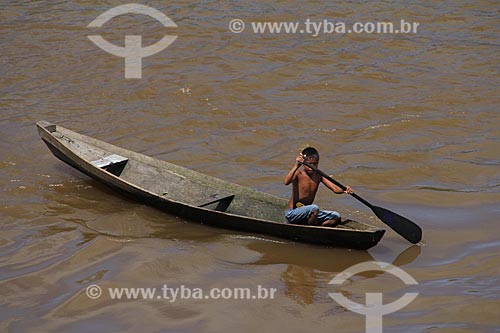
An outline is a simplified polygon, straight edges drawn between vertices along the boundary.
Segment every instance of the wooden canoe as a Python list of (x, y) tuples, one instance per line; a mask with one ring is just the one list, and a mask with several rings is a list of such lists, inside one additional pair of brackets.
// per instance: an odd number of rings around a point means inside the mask
[(56, 157), (89, 176), (113, 188), (138, 200), (184, 218), (209, 225), (241, 231), (263, 234), (303, 242), (340, 247), (367, 249), (376, 245), (384, 235), (385, 230), (351, 220), (334, 228), (285, 224), (284, 216), (287, 200), (203, 174), (168, 162), (155, 159), (75, 132), (60, 126), (40, 120), (37, 124), (39, 135)]

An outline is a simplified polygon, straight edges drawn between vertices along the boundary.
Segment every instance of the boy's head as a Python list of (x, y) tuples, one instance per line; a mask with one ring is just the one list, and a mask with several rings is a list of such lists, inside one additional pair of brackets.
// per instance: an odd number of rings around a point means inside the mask
[(313, 156), (319, 159), (319, 153), (315, 148), (311, 147), (308, 147), (302, 150), (302, 155), (305, 157), (313, 157)]
[[(308, 147), (303, 150), (302, 151), (301, 153), (305, 161), (311, 165), (315, 167), (317, 167), (319, 162), (319, 153), (315, 148), (311, 147)], [(306, 171), (311, 172), (312, 172), (312, 169), (308, 168), (309, 167), (304, 166)]]

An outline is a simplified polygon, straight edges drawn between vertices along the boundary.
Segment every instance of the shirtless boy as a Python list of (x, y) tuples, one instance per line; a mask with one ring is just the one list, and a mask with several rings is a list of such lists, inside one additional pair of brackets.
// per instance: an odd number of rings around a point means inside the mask
[(301, 154), (297, 157), (294, 165), (284, 179), (284, 184), (288, 185), (292, 182), (292, 194), (288, 204), (288, 208), (285, 213), (287, 223), (334, 227), (341, 222), (341, 217), (339, 213), (332, 211), (320, 210), (318, 206), (313, 203), (320, 183), (322, 183), (328, 188), (337, 194), (347, 193), (352, 195), (353, 191), (348, 185), (345, 192), (340, 188), (305, 165), (301, 168), (301, 164), (304, 160), (314, 167), (318, 168), (319, 158), (319, 153), (315, 148), (309, 147), (303, 150)]

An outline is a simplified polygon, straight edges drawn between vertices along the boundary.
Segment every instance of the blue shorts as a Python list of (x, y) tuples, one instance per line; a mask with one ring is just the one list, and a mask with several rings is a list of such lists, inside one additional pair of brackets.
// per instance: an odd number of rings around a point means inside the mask
[(341, 215), (337, 212), (333, 211), (319, 210), (318, 206), (314, 204), (308, 205), (292, 209), (288, 209), (285, 211), (286, 223), (289, 224), (297, 224), (308, 225), (308, 219), (314, 211), (319, 211), (318, 213), (317, 220), (320, 224), (328, 220), (340, 219)]

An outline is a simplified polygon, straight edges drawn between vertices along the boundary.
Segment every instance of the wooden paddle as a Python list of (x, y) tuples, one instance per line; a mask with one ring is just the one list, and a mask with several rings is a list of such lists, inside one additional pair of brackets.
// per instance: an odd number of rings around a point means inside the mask
[[(418, 225), (406, 218), (387, 209), (373, 205), (355, 193), (350, 195), (370, 208), (379, 219), (386, 224), (404, 238), (414, 244), (420, 242), (422, 237), (422, 230)], [(332, 178), (327, 174), (304, 161), (300, 163), (310, 168), (336, 185), (345, 191), (346, 187)]]

